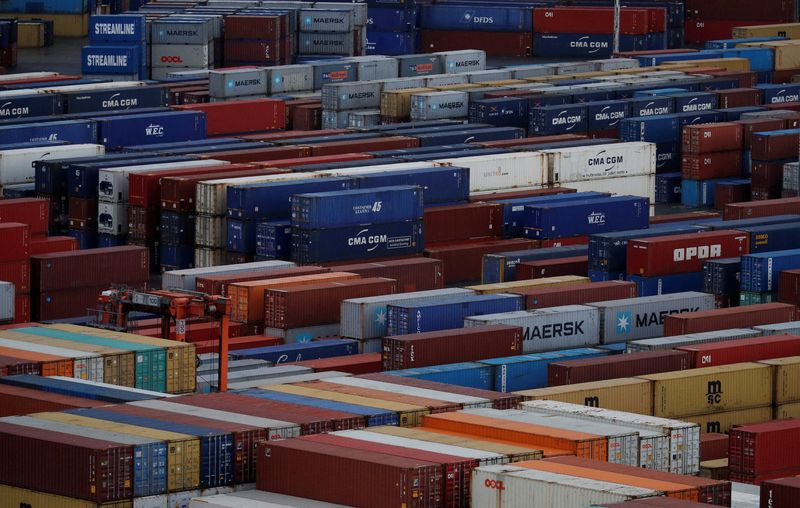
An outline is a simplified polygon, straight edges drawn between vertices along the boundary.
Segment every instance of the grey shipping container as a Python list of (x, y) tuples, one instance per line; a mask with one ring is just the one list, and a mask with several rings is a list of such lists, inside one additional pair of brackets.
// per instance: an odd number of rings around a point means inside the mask
[(349, 124), (349, 111), (342, 111), (326, 109), (322, 111), (321, 122), (322, 129), (337, 129), (346, 128)]
[(300, 32), (298, 42), (300, 54), (354, 56), (356, 48), (354, 38), (352, 33), (316, 33)]
[(327, 110), (348, 110), (380, 107), (381, 85), (376, 82), (362, 82), (358, 82), (336, 83), (324, 85), (322, 89), (322, 106)]
[(348, 127), (368, 127), (380, 125), (380, 109), (366, 109), (362, 110), (348, 111)]
[(422, 88), (426, 87), (425, 82), (425, 78), (421, 77), (405, 77), (386, 81), (382, 85), (382, 91), (387, 91), (414, 88)]
[(553, 67), (545, 65), (524, 65), (526, 66), (514, 67), (512, 69), (512, 79), (523, 79), (533, 77), (538, 77), (551, 76), (555, 73), (555, 69)]
[(200, 20), (195, 21), (183, 20), (174, 20), (167, 19), (152, 21), (151, 32), (151, 45), (201, 45), (208, 44), (213, 38), (213, 22), (210, 20), (206, 21)]
[(276, 260), (263, 261), (255, 262), (204, 268), (196, 268), (181, 270), (168, 271), (163, 274), (162, 281), (162, 288), (167, 289), (174, 288), (190, 290), (195, 290), (195, 281), (198, 276), (207, 276), (239, 273), (257, 270), (268, 270), (286, 268), (296, 266), (292, 262)]
[(357, 79), (362, 82), (372, 80), (386, 80), (393, 79), (398, 77), (398, 61), (393, 58), (376, 55), (374, 56), (365, 56), (355, 57), (351, 60), (356, 63), (357, 75)]
[(300, 9), (299, 16), (300, 30), (307, 32), (348, 33), (352, 31), (354, 27), (353, 19), (354, 15), (352, 11), (341, 9), (326, 9), (314, 8), (312, 9)]
[(439, 55), (430, 54), (426, 55), (403, 55), (396, 57), (398, 61), (400, 77), (413, 77), (440, 74), (444, 73), (443, 72), (441, 57)]
[(491, 81), (500, 81), (512, 79), (513, 74), (511, 69), (496, 69), (492, 70), (487, 70), (471, 72), (469, 74), (469, 83), (479, 83)]
[(595, 64), (588, 62), (577, 62), (571, 63), (564, 62), (560, 63), (544, 64), (554, 68), (555, 74), (559, 75), (580, 73), (591, 72), (595, 71)]
[(671, 294), (601, 302), (593, 302), (588, 305), (600, 308), (600, 318), (601, 344), (608, 344), (663, 336), (664, 328), (664, 320), (667, 315), (715, 309), (714, 296), (698, 292), (683, 292)]
[(213, 216), (202, 214), (198, 214), (195, 219), (195, 243), (201, 246), (213, 248), (223, 248), (227, 246), (227, 220), (225, 216)]
[(310, 65), (287, 65), (283, 66), (278, 66), (265, 69), (269, 94), (277, 94), (291, 92), (306, 91), (315, 89), (315, 82), (314, 78), (315, 68)]
[(442, 74), (440, 75), (428, 76), (424, 78), (424, 87), (430, 87), (445, 86), (467, 84), (469, 83), (469, 76), (466, 74)]
[(151, 67), (172, 68), (178, 67), (197, 68), (207, 67), (214, 62), (214, 46), (212, 42), (208, 44), (153, 44), (151, 47)]
[(13, 320), (15, 315), (15, 287), (13, 283), (4, 281), (0, 281), (0, 322)]
[[(355, 27), (364, 26), (368, 23), (368, 5), (366, 2), (360, 3), (352, 2), (354, 3), (342, 2), (313, 2), (316, 7), (323, 7), (330, 9), (340, 9), (351, 10), (353, 13), (353, 23)], [(265, 2), (262, 2), (261, 5), (264, 6)]]
[(357, 67), (354, 63), (347, 61), (336, 61), (332, 62), (321, 62), (313, 64), (313, 85), (310, 89), (317, 90), (321, 90), (324, 84), (340, 82), (348, 82), (357, 80)]
[(788, 334), (793, 335), (800, 334), (800, 321), (793, 321), (784, 323), (765, 325), (755, 326), (754, 330), (760, 332), (764, 335), (779, 335)]
[(486, 64), (486, 55), (485, 51), (472, 49), (464, 49), (466, 50), (449, 51), (433, 53), (441, 57), (442, 65), (442, 71), (445, 73), (461, 73), (485, 70)]
[(261, 68), (255, 69), (239, 69), (212, 71), (209, 75), (209, 91), (212, 97), (237, 97), (257, 95), (264, 95), (269, 93), (269, 84), (267, 74), (267, 69)]
[(566, 306), (553, 307), (529, 311), (520, 311), (467, 317), (464, 322), (466, 327), (481, 326), (491, 324), (503, 324), (511, 326), (520, 326), (523, 330), (523, 353), (528, 354), (563, 349), (596, 345), (599, 343), (600, 329), (599, 310), (593, 307), (581, 305), (570, 305)]
[[(697, 344), (717, 342), (761, 336), (765, 332), (751, 329), (730, 329), (724, 330), (699, 333), (675, 336), (661, 337), (631, 341), (627, 342), (627, 352), (631, 353), (661, 349), (674, 349), (678, 347)], [(782, 333), (791, 333), (789, 332), (779, 332)]]
[(411, 97), (411, 121), (427, 120), (464, 118), (468, 116), (469, 112), (468, 96), (466, 92), (454, 91), (440, 91), (415, 94)]

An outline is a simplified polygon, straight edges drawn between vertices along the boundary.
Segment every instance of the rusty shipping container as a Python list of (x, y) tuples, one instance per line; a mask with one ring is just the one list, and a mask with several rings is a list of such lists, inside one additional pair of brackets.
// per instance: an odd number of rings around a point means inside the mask
[(31, 272), (33, 287), (40, 291), (49, 291), (107, 284), (111, 282), (119, 283), (148, 281), (149, 277), (149, 254), (146, 248), (135, 246), (114, 247), (64, 252), (32, 256), (31, 261), (32, 268)]
[(425, 246), (425, 256), (442, 260), (445, 285), (477, 281), (481, 280), (481, 275), (484, 255), (501, 252), (506, 252), (529, 249), (536, 247), (536, 241), (521, 239), (472, 241), (441, 243), (432, 243)]
[(334, 266), (340, 271), (358, 274), (362, 277), (379, 277), (397, 280), (397, 293), (404, 293), (440, 289), (444, 287), (442, 268), (442, 262), (436, 259), (417, 257), (368, 263), (346, 264), (342, 265), (334, 264), (328, 266)]
[(636, 283), (629, 281), (606, 281), (570, 286), (520, 289), (508, 291), (515, 294), (519, 294), (525, 297), (527, 310), (568, 305), (579, 305), (601, 301), (634, 298), (638, 296)]
[(690, 353), (668, 350), (653, 351), (574, 360), (550, 363), (548, 367), (548, 386), (555, 386), (598, 381), (619, 378), (632, 377), (663, 372), (684, 370), (692, 367), (690, 363)]
[(627, 274), (632, 275), (653, 276), (702, 271), (704, 260), (721, 258), (738, 257), (749, 252), (748, 233), (729, 230), (720, 230), (707, 232), (629, 240), (627, 250)]
[(664, 336), (683, 335), (693, 333), (735, 328), (748, 328), (753, 326), (796, 321), (797, 307), (791, 304), (773, 303), (768, 303), (739, 307), (718, 309), (689, 313), (669, 315), (664, 318)]
[(795, 197), (791, 198), (773, 199), (762, 201), (753, 201), (729, 204), (724, 207), (723, 216), (724, 220), (733, 220), (791, 214), (800, 214), (800, 198)]
[(545, 278), (562, 276), (566, 275), (587, 276), (588, 272), (588, 256), (574, 256), (572, 257), (566, 257), (553, 260), (543, 260), (522, 262), (517, 265), (516, 270), (516, 280), (524, 280)]

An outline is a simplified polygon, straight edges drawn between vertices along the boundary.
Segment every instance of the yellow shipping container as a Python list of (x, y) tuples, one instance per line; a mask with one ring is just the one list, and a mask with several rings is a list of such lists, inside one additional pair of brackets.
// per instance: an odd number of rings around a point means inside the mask
[(423, 416), (429, 414), (430, 410), (425, 407), (390, 401), (375, 399), (359, 396), (304, 387), (297, 385), (271, 385), (273, 386), (260, 387), (260, 389), (316, 398), (321, 399), (376, 408), (398, 413), (399, 425), (407, 427), (415, 427), (421, 425)]
[(773, 410), (772, 406), (767, 406), (763, 407), (731, 411), (715, 412), (705, 415), (697, 415), (684, 417), (679, 419), (699, 424), (702, 432), (715, 433), (727, 433), (734, 425), (742, 425), (758, 423), (762, 423), (773, 419)]
[(103, 356), (103, 382), (120, 386), (135, 387), (135, 353), (128, 350), (93, 345), (84, 343), (23, 333), (11, 329), (0, 331), (0, 337), (12, 340), (17, 340), (31, 343), (76, 350), (99, 354)]
[(618, 378), (608, 380), (519, 391), (514, 393), (523, 396), (523, 400), (551, 400), (640, 414), (653, 415), (653, 385), (651, 381), (638, 378)]
[(732, 28), (732, 38), (741, 39), (761, 37), (786, 37), (790, 39), (800, 39), (800, 23), (787, 23), (783, 24), (759, 25), (738, 27)]
[(381, 95), (380, 106), (381, 116), (402, 119), (409, 117), (411, 108), (411, 98), (412, 94), (431, 92), (436, 90), (432, 88), (409, 88), (396, 90), (384, 91)]
[(556, 287), (571, 285), (586, 284), (591, 281), (588, 277), (568, 275), (570, 276), (565, 276), (536, 279), (511, 281), (498, 283), (469, 286), (465, 288), (472, 290), (480, 294), (507, 293), (514, 293), (514, 290), (519, 290), (535, 288)]
[(654, 381), (654, 415), (665, 417), (682, 417), (707, 414), (717, 411), (729, 411), (772, 405), (772, 375), (770, 366), (756, 363), (740, 363), (735, 364), (656, 374), (638, 377)]
[(0, 508), (132, 508), (133, 504), (131, 500), (126, 500), (99, 504), (89, 501), (15, 487), (8, 485), (0, 484)]
[(666, 68), (679, 67), (687, 68), (688, 67), (718, 67), (729, 71), (746, 72), (750, 70), (750, 63), (748, 59), (744, 58), (720, 58), (718, 59), (708, 59), (685, 61), (676, 61), (664, 62), (663, 66)]
[(44, 412), (28, 415), (33, 417), (53, 421), (78, 425), (83, 427), (99, 429), (164, 441), (168, 443), (167, 450), (167, 487), (170, 492), (198, 489), (200, 482), (200, 442), (198, 437), (182, 434), (87, 417), (68, 413), (52, 412)]
[(32, 23), (20, 22), (18, 25), (18, 48), (40, 48), (45, 46), (45, 34), (44, 25), (40, 23)]
[(54, 22), (54, 35), (68, 37), (86, 37), (88, 33), (89, 14), (56, 14), (34, 13), (21, 13), (11, 12), (9, 13), (0, 13), (0, 18), (16, 18), (21, 21), (25, 21), (33, 19), (39, 19)]
[(745, 43), (737, 44), (737, 47), (754, 48), (768, 48), (773, 51), (774, 59), (774, 70), (785, 70), (796, 69), (800, 67), (800, 40), (790, 40), (788, 41), (777, 41), (757, 43)]
[(449, 434), (434, 432), (423, 427), (413, 429), (409, 428), (389, 426), (366, 427), (367, 431), (430, 442), (444, 444), (488, 452), (497, 453), (506, 457), (508, 462), (520, 462), (530, 460), (539, 460), (543, 458), (543, 451), (492, 441), (488, 441), (455, 434)]
[(95, 328), (68, 324), (47, 325), (49, 328), (124, 341), (132, 343), (163, 347), (166, 351), (166, 388), (168, 393), (189, 393), (194, 392), (196, 385), (196, 348), (193, 343), (170, 340)]
[(791, 403), (779, 405), (774, 408), (774, 419), (800, 418), (800, 403), (794, 402), (796, 403)]
[(757, 362), (772, 366), (773, 371), (774, 393), (774, 405), (786, 404), (792, 402), (800, 402), (800, 356), (795, 356), (768, 360)]

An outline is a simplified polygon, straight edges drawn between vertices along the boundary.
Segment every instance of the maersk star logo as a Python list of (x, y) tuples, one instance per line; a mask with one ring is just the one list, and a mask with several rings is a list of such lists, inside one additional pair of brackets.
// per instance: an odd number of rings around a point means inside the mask
[(380, 325), (386, 325), (386, 321), (387, 313), (385, 308), (382, 308), (375, 311), (375, 318), (376, 322)]
[(618, 333), (629, 333), (631, 329), (632, 313), (628, 311), (626, 312), (618, 312), (616, 316), (616, 321), (617, 323), (616, 328)]

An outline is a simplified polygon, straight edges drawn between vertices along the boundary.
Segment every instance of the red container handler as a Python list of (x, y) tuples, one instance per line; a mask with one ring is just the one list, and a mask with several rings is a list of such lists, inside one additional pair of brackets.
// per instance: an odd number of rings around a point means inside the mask
[(31, 255), (44, 254), (58, 252), (79, 250), (79, 245), (77, 239), (69, 236), (54, 236), (50, 237), (35, 237), (31, 239)]
[(573, 193), (578, 192), (574, 189), (563, 187), (555, 187), (543, 189), (531, 189), (519, 191), (514, 191), (496, 192), (484, 194), (470, 195), (469, 202), (490, 202), (509, 199), (544, 196)]
[(50, 411), (60, 411), (80, 408), (105, 406), (107, 402), (81, 398), (8, 385), (0, 385), (0, 417), (20, 415)]
[(800, 495), (800, 477), (796, 476), (791, 477), (769, 480), (762, 483), (760, 494), (760, 506), (767, 508), (792, 508), (796, 506)]
[(339, 155), (361, 151), (365, 152), (372, 151), (389, 150), (411, 148), (419, 147), (419, 139), (412, 137), (396, 136), (345, 141), (338, 141), (323, 143), (312, 144), (308, 145), (310, 147), (312, 156)]
[[(499, 32), (469, 31), (470, 48), (484, 50), (488, 56), (510, 56), (525, 57), (531, 55), (533, 43), (532, 32)], [(422, 29), (420, 52), (426, 52), (451, 51), (463, 49), (463, 38), (466, 32), (455, 30), (442, 30)]]
[(11, 222), (26, 224), (30, 225), (30, 235), (46, 235), (48, 230), (49, 210), (49, 200), (38, 198), (18, 198), (16, 199), (4, 199), (0, 200), (0, 223)]
[(303, 440), (343, 447), (350, 449), (380, 453), (400, 457), (439, 464), (441, 468), (443, 484), (443, 502), (441, 506), (454, 508), (469, 505), (470, 499), (470, 490), (472, 470), (480, 465), (477, 460), (407, 447), (392, 445), (328, 434), (321, 434), (304, 438)]
[(417, 257), (376, 262), (341, 265), (336, 266), (337, 271), (355, 273), (363, 277), (379, 277), (396, 280), (398, 293), (421, 291), (440, 289), (444, 287), (441, 261), (436, 259)]
[[(306, 146), (270, 146), (262, 148), (257, 148), (245, 150), (234, 150), (206, 153), (203, 156), (212, 159), (228, 161), (232, 163), (248, 163), (266, 161), (275, 161), (292, 158), (293, 159), (307, 157), (311, 155), (310, 148)], [(271, 164), (272, 167), (276, 167)]]
[[(426, 507), (442, 506), (444, 498), (442, 471), (439, 464), (380, 453), (314, 442), (302, 438), (264, 444), (259, 447), (257, 468), (258, 474), (256, 489), (336, 503), (353, 505), (368, 508), (383, 508), (387, 506)], [(301, 476), (296, 471), (304, 471)]]
[(768, 303), (738, 307), (718, 309), (690, 313), (667, 315), (664, 320), (664, 336), (671, 336), (735, 328), (749, 328), (754, 326), (795, 321), (797, 317), (797, 309), (795, 305), (780, 303)]
[(704, 154), (710, 152), (718, 152), (734, 150), (741, 150), (743, 141), (743, 127), (739, 124), (728, 122), (696, 125), (688, 125), (683, 127), (682, 142), (682, 149), (684, 154)]
[(525, 239), (510, 239), (505, 240), (471, 241), (454, 243), (434, 243), (426, 245), (425, 254), (428, 257), (441, 260), (443, 264), (444, 281), (446, 285), (462, 282), (469, 282), (481, 280), (483, 255), (493, 253), (528, 249), (536, 247), (537, 242)]
[(264, 290), (265, 326), (283, 329), (289, 329), (304, 326), (320, 325), (339, 322), (341, 302), (346, 299), (397, 293), (396, 280), (381, 278), (365, 278), (353, 280)]
[(424, 212), (424, 234), (426, 243), (435, 242), (465, 240), (476, 238), (493, 237), (502, 237), (503, 222), (502, 205), (494, 203), (470, 203), (437, 207), (426, 208)]
[(521, 295), (525, 297), (526, 308), (528, 310), (567, 305), (579, 305), (601, 301), (633, 298), (639, 296), (635, 282), (615, 280), (551, 288), (512, 289), (507, 292)]
[(514, 393), (503, 393), (435, 382), (398, 376), (376, 373), (377, 374), (360, 375), (361, 378), (392, 384), (408, 386), (473, 397), (486, 399), (493, 409), (515, 409), (522, 400), (522, 396)]
[[(537, 33), (571, 33), (594, 34), (614, 34), (614, 9), (607, 7), (554, 7), (552, 8), (533, 8), (533, 25)], [(652, 31), (659, 32), (666, 30), (663, 14), (660, 29), (651, 29), (648, 10), (638, 9), (622, 8), (620, 20), (620, 34), (627, 35), (642, 35)]]
[(797, 134), (787, 133), (788, 134), (762, 135), (756, 135), (752, 137), (751, 144), (751, 156), (753, 160), (769, 160), (786, 159), (796, 157), (800, 148), (800, 138)]
[(654, 237), (629, 240), (627, 250), (627, 273), (631, 275), (654, 276), (701, 271), (703, 262), (710, 259), (737, 257), (749, 253), (748, 233), (730, 230), (711, 231), (671, 236)]
[(0, 262), (4, 262), (26, 260), (30, 255), (30, 244), (31, 240), (30, 225), (16, 222), (0, 222), (0, 237), (3, 247), (0, 251)]
[(382, 347), (383, 370), (395, 370), (430, 366), (451, 363), (469, 362), (484, 359), (518, 355), (522, 353), (523, 337), (522, 328), (504, 325), (490, 325), (448, 330), (384, 337)]
[[(302, 406), (249, 396), (226, 392), (197, 395), (190, 395), (170, 399), (172, 402), (213, 409), (290, 422), (299, 425), (302, 435), (314, 434), (342, 430), (355, 430), (364, 428), (366, 420), (365, 416), (307, 406)], [(269, 436), (274, 439), (281, 436)]]
[(723, 109), (752, 106), (760, 106), (762, 99), (762, 95), (760, 90), (752, 88), (734, 88), (736, 89), (721, 90), (717, 91), (719, 108)]
[(382, 366), (381, 353), (365, 353), (362, 354), (297, 362), (293, 364), (310, 368), (317, 372), (333, 371), (344, 372), (356, 375), (380, 372)]
[(49, 291), (119, 283), (147, 282), (149, 278), (149, 254), (146, 248), (135, 246), (112, 247), (37, 255), (31, 257), (33, 286), (37, 291)]
[(701, 462), (705, 461), (723, 459), (728, 457), (729, 437), (727, 434), (713, 433), (703, 433), (700, 437), (700, 460)]
[(180, 110), (203, 111), (206, 115), (208, 136), (214, 136), (263, 131), (284, 128), (286, 119), (285, 102), (280, 99), (264, 99), (242, 100), (183, 106), (177, 106), (173, 107)]
[(698, 368), (748, 362), (755, 362), (763, 360), (800, 355), (800, 336), (790, 335), (776, 335), (770, 336), (731, 340), (718, 343), (710, 343), (682, 346), (675, 349), (686, 352), (690, 355), (691, 368)]
[(28, 293), (30, 290), (30, 263), (28, 259), (16, 261), (6, 262), (0, 262), (0, 280), (10, 282), (14, 284), (16, 293)]
[(682, 158), (682, 169), (683, 177), (687, 179), (698, 180), (704, 180), (717, 178), (741, 176), (742, 172), (742, 150), (730, 150), (732, 151), (702, 153), (697, 155), (684, 155)]
[(711, 211), (697, 211), (693, 212), (686, 212), (656, 216), (650, 217), (649, 223), (650, 225), (671, 223), (692, 221), (706, 219), (714, 219), (716, 218), (721, 219), (720, 213)]
[(523, 262), (518, 264), (516, 270), (516, 280), (526, 280), (560, 276), (567, 275), (586, 276), (588, 272), (588, 256), (576, 256), (551, 260), (543, 260)]
[(780, 130), (785, 128), (785, 121), (777, 118), (759, 118), (755, 119), (751, 119), (739, 120), (734, 122), (743, 126), (743, 149), (748, 150), (751, 148), (753, 135), (754, 133), (771, 131), (776, 130)]
[(735, 427), (730, 430), (729, 461), (730, 476), (732, 481), (758, 484), (764, 479), (772, 479), (800, 474), (800, 419), (788, 419), (757, 424)]
[(763, 201), (753, 201), (729, 204), (724, 207), (723, 220), (736, 220), (740, 219), (764, 217), (786, 214), (800, 214), (800, 198), (788, 198), (774, 199)]
[(0, 480), (3, 484), (100, 503), (133, 498), (133, 447), (107, 441), (0, 422), (0, 445), (7, 457), (14, 457), (18, 459), (0, 461)]
[(548, 386), (557, 386), (627, 377), (633, 377), (664, 372), (683, 370), (690, 368), (690, 355), (686, 352), (666, 350), (644, 352), (556, 362), (550, 363), (548, 367)]

